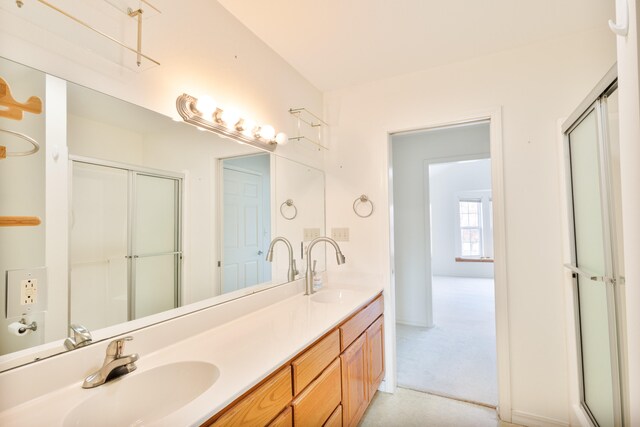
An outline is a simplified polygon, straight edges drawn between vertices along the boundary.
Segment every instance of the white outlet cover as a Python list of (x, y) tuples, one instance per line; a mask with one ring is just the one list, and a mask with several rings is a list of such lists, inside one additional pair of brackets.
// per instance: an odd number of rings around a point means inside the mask
[(320, 228), (304, 228), (303, 231), (303, 240), (306, 241), (310, 241), (318, 237), (320, 237)]
[[(11, 270), (7, 271), (6, 280), (6, 291), (7, 299), (5, 316), (8, 318), (18, 317), (47, 310), (47, 275), (45, 266), (33, 269)], [(33, 299), (33, 303), (24, 302)]]
[(349, 240), (349, 228), (332, 228), (332, 237), (335, 241), (339, 241), (348, 242)]

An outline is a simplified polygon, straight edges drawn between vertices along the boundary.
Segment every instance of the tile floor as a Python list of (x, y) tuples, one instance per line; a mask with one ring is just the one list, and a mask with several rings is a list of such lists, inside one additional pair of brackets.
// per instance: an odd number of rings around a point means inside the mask
[(398, 388), (394, 394), (377, 392), (361, 421), (359, 427), (411, 427), (415, 426), (444, 427), (507, 427), (516, 425), (500, 421), (495, 410), (482, 406), (459, 401), (425, 393), (402, 388)]

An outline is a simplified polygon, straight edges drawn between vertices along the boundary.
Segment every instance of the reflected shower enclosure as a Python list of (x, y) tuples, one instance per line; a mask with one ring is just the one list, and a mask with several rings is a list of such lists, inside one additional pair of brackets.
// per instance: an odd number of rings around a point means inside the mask
[(70, 323), (81, 323), (91, 330), (97, 329), (157, 313), (179, 306), (182, 253), (180, 245), (182, 176), (167, 172), (137, 170), (121, 164), (74, 157), (71, 161), (72, 178), (70, 248)]

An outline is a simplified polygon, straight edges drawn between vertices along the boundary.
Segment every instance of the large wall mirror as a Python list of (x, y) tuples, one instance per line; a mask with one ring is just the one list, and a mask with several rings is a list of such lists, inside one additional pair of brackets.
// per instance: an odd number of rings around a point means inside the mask
[[(272, 262), (265, 259), (271, 242), (277, 236), (290, 240), (301, 278), (305, 274), (301, 259), (304, 242), (316, 235), (324, 235), (324, 175), (322, 171), (213, 134), (140, 107), (69, 82), (63, 82), (64, 92), (47, 90), (50, 78), (37, 70), (0, 58), (0, 73), (17, 101), (37, 95), (46, 107), (41, 114), (25, 113), (20, 121), (3, 114), (7, 107), (0, 108), (0, 143), (10, 155), (0, 160), (0, 216), (35, 216), (41, 219), (40, 226), (0, 226), (0, 300), (3, 313), (0, 331), (0, 370), (66, 350), (61, 343), (70, 333), (69, 324), (80, 324), (93, 333), (127, 323), (140, 327), (140, 319), (163, 320), (184, 311), (191, 304), (206, 301), (212, 305), (285, 283), (290, 280), (288, 248), (283, 244), (274, 245)], [(38, 279), (38, 304), (25, 306), (14, 298), (15, 288), (27, 277)], [(56, 269), (66, 271), (64, 280), (50, 272), (53, 260), (46, 258), (54, 247), (67, 264)], [(25, 141), (13, 131), (39, 142), (39, 152), (24, 156), (11, 156), (25, 148)], [(20, 336), (9, 326), (21, 321), (37, 323), (37, 330)], [(313, 251), (321, 271), (326, 261), (323, 251)], [(52, 173), (47, 169), (64, 162), (66, 173)], [(53, 146), (49, 140), (58, 132), (65, 136)], [(59, 210), (68, 220), (59, 222), (51, 213)], [(63, 115), (54, 109), (60, 104)]]

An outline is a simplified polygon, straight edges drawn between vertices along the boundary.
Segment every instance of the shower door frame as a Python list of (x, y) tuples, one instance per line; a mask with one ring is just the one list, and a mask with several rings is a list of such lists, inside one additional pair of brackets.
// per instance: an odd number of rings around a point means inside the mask
[(569, 134), (592, 112), (596, 115), (598, 146), (601, 201), (600, 205), (602, 222), (605, 275), (602, 280), (606, 289), (606, 296), (613, 399), (613, 413), (615, 426), (623, 426), (624, 414), (623, 407), (624, 385), (622, 379), (623, 364), (621, 358), (623, 320), (618, 309), (621, 299), (619, 286), (622, 279), (616, 267), (615, 258), (623, 254), (617, 254), (615, 217), (610, 176), (610, 150), (611, 146), (608, 133), (607, 122), (606, 98), (618, 89), (617, 78), (617, 70), (614, 66), (566, 121), (562, 126), (565, 161), (565, 177), (567, 198), (570, 252), (571, 263), (564, 266), (570, 270), (572, 275), (575, 339), (577, 356), (578, 382), (580, 406), (589, 421), (595, 426), (599, 424), (586, 403), (582, 349), (578, 278), (585, 273), (577, 267), (577, 254), (574, 215), (573, 193), (570, 144)]
[[(176, 269), (176, 285), (174, 291), (174, 305), (179, 308), (182, 304), (182, 282), (184, 253), (183, 248), (183, 204), (185, 175), (181, 173), (139, 166), (126, 163), (74, 155), (69, 155), (69, 204), (71, 208), (73, 201), (73, 163), (81, 163), (127, 171), (128, 178), (127, 191), (127, 257), (127, 313), (128, 321), (135, 320), (135, 264), (133, 260), (139, 256), (134, 253), (134, 234), (133, 225), (135, 218), (135, 175), (141, 175), (177, 180), (176, 199), (176, 251), (171, 253), (177, 256)], [(69, 302), (69, 318), (71, 314), (71, 306)], [(69, 282), (72, 276), (69, 271)], [(71, 283), (68, 288), (71, 289)]]

